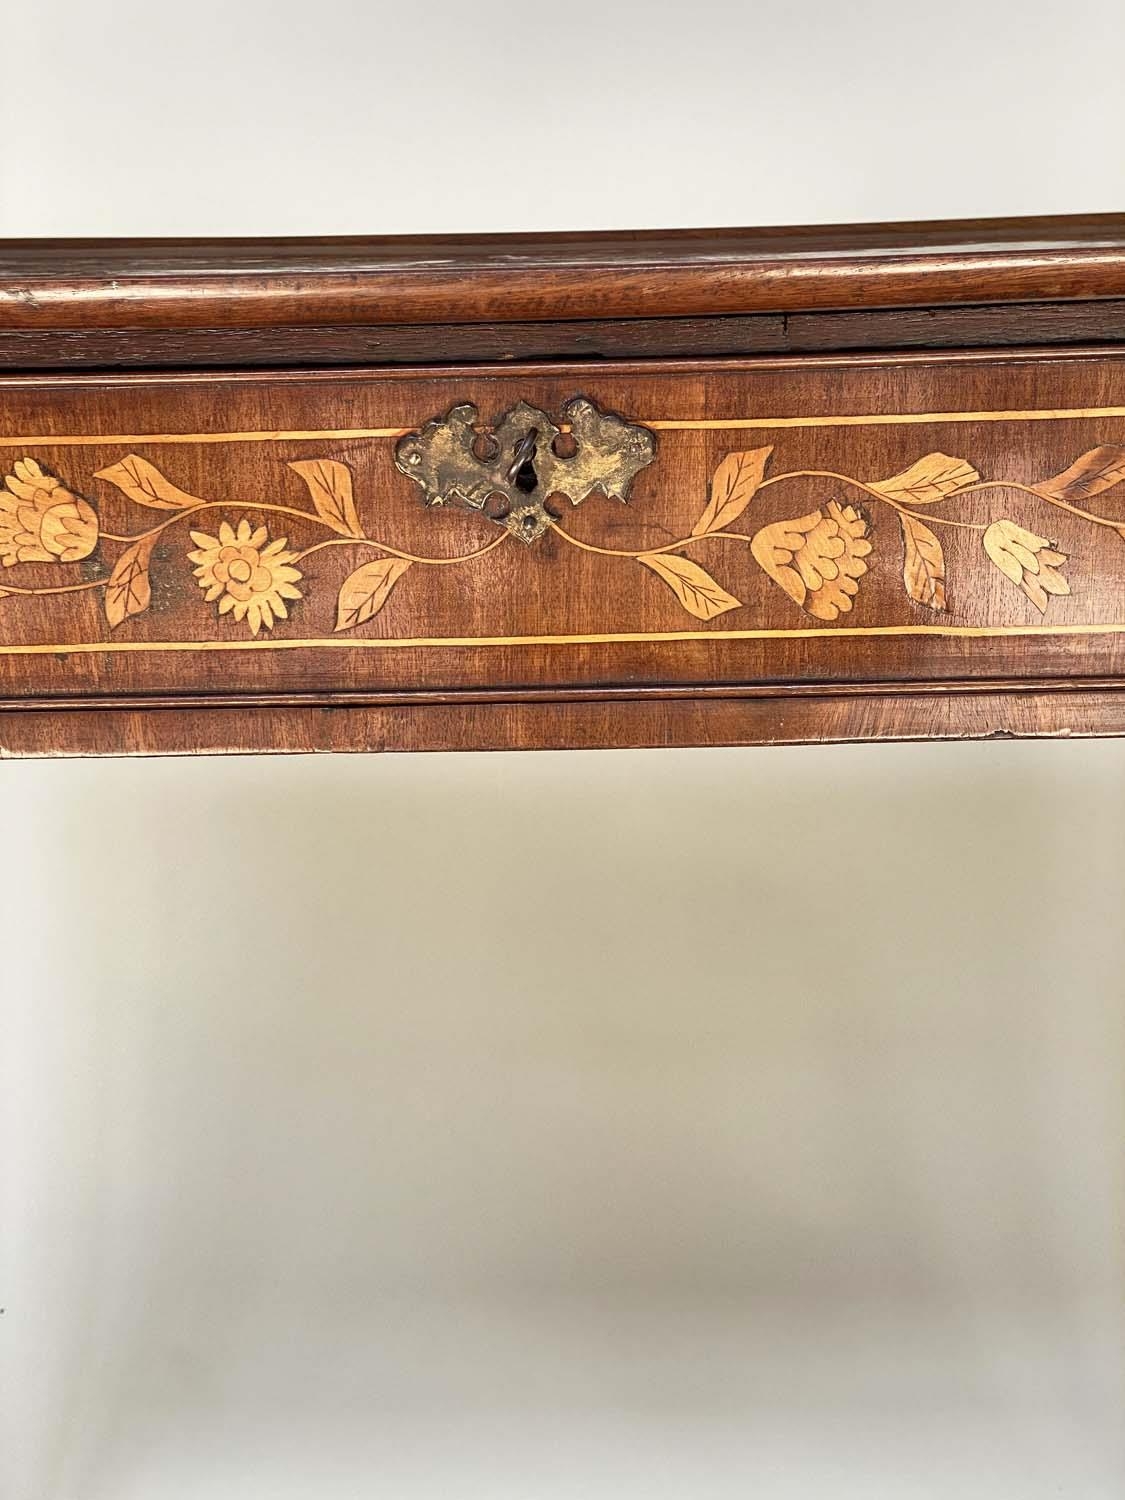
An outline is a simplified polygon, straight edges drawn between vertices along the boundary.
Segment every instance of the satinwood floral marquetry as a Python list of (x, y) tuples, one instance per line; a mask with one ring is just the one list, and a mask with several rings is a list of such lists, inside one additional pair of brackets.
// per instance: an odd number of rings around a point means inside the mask
[(1051, 595), (1067, 595), (1070, 591), (1068, 583), (1059, 570), (1068, 560), (1065, 554), (1059, 553), (1051, 542), (1026, 530), (1010, 520), (1001, 519), (988, 527), (983, 536), (984, 548), (991, 561), (1019, 588), (1041, 613), (1045, 613)]
[[(187, 533), (183, 552), (206, 602), (257, 636), (289, 618), (290, 606), (301, 603), (317, 612), (302, 627), (304, 635), (358, 630), (387, 606), (396, 587), (413, 567), (467, 567), (516, 535), (525, 542), (548, 531), (572, 548), (638, 565), (667, 588), (684, 611), (703, 623), (753, 604), (733, 593), (691, 552), (746, 545), (759, 568), (803, 613), (828, 623), (851, 611), (870, 567), (892, 563), (885, 541), (876, 549), (868, 507), (886, 506), (898, 517), (901, 549), (896, 560), (908, 598), (936, 615), (948, 610), (945, 554), (935, 528), (958, 528), (981, 536), (981, 566), (993, 566), (1044, 615), (1052, 597), (1068, 595), (1067, 557), (1053, 541), (1003, 515), (978, 521), (936, 511), (971, 495), (1017, 493), (1125, 537), (1125, 523), (1079, 505), (1125, 479), (1125, 447), (1105, 444), (1080, 455), (1067, 469), (1032, 485), (1000, 477), (984, 479), (967, 460), (938, 452), (924, 454), (890, 477), (859, 478), (838, 470), (775, 468), (772, 446), (728, 452), (714, 469), (706, 502), (693, 523), (685, 515), (684, 534), (658, 546), (636, 549), (608, 547), (573, 535), (537, 500), (534, 537), (509, 523), (490, 543), (450, 555), (424, 555), (369, 532), (364, 516), (378, 512), (378, 496), (358, 502), (350, 464), (334, 456), (289, 463), (308, 489), (311, 510), (275, 503), (201, 498), (177, 487), (150, 461), (131, 453), (94, 474), (140, 506), (168, 513), (140, 534), (101, 534), (94, 506), (29, 455), (15, 461), (0, 493), (0, 563), (7, 571), (28, 563), (74, 564), (90, 558), (96, 548), (123, 547), (101, 575), (58, 585), (22, 587), (5, 579), (0, 594), (29, 597), (104, 590), (105, 618), (113, 631), (150, 608), (155, 546), (182, 525)], [(798, 480), (816, 482), (824, 487), (824, 504), (802, 514), (747, 530), (742, 523), (763, 490)], [(340, 580), (329, 613), (304, 585), (301, 563), (316, 552), (337, 546), (374, 553)], [(300, 550), (270, 528), (294, 519), (331, 533)], [(184, 525), (214, 512), (215, 531)], [(400, 462), (417, 450), (399, 444)], [(473, 496), (473, 508), (482, 508), (487, 497)]]
[(867, 571), (866, 557), (872, 550), (872, 543), (867, 539), (868, 521), (851, 506), (842, 506), (834, 500), (828, 502), (826, 514), (819, 509), (801, 518), (769, 525), (756, 533), (751, 543), (752, 555), (765, 572), (800, 606), (816, 617), (830, 621), (852, 608), (852, 600), (859, 590), (859, 580)]
[(197, 550), (188, 553), (188, 560), (197, 564), (194, 573), (208, 603), (217, 601), (218, 615), (231, 612), (235, 621), (247, 620), (253, 636), (263, 627), (271, 628), (275, 620), (287, 618), (286, 600), (300, 600), (302, 592), (295, 586), (303, 574), (292, 565), (299, 554), (286, 550), (287, 538), (269, 540), (268, 528), (263, 525), (253, 529), (244, 517), (235, 529), (228, 521), (220, 521), (218, 537), (198, 530), (190, 533)]
[(78, 562), (94, 552), (98, 539), (98, 521), (92, 508), (85, 500), (66, 489), (56, 477), (46, 473), (33, 458), (16, 461), (0, 489), (0, 565), (10, 567), (20, 563), (43, 562)]

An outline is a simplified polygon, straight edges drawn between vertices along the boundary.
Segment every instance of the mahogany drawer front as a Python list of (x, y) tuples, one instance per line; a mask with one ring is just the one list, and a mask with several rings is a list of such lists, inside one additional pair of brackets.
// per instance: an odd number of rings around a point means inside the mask
[[(301, 748), (428, 744), (681, 743), (924, 734), (1117, 729), (1115, 680), (1125, 679), (1125, 370), (1119, 353), (1061, 351), (276, 373), (10, 376), (3, 383), (4, 502), (0, 512), (0, 749)], [(431, 504), (403, 457), (412, 435), (471, 404), (483, 455), (505, 413), (534, 411), (540, 464), (563, 476), (526, 541), (506, 505)], [(565, 493), (577, 443), (576, 400), (599, 421), (622, 418), (649, 447), (620, 500), (613, 451), (589, 454), (578, 496)]]

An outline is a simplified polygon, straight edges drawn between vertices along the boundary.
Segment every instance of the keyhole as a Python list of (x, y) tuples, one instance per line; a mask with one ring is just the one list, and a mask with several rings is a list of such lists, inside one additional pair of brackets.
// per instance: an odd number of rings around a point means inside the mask
[(531, 494), (537, 488), (538, 478), (532, 458), (528, 458), (521, 464), (516, 476), (515, 485), (522, 493)]
[(508, 471), (508, 479), (521, 493), (530, 494), (538, 487), (538, 477), (534, 465), (534, 459), (537, 449), (538, 429), (532, 428), (515, 447), (512, 463)]

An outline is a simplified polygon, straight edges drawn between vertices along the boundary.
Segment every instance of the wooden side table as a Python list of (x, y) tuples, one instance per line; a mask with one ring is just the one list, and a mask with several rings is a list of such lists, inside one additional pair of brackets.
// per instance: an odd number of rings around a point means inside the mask
[(704, 232), (260, 242), (7, 242), (0, 247), (0, 674), (0, 754), (48, 754), (682, 745), (1123, 733), (1125, 718), (1125, 215), (1086, 218)]

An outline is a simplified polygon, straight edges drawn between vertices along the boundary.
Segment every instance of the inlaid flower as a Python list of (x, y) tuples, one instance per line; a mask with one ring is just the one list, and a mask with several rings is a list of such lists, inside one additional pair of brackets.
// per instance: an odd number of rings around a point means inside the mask
[(59, 479), (45, 472), (35, 460), (26, 457), (16, 461), (0, 489), (0, 564), (6, 567), (29, 562), (77, 562), (89, 556), (98, 543), (98, 519), (89, 503), (66, 489)]
[(298, 554), (286, 550), (286, 537), (269, 541), (266, 526), (253, 527), (243, 518), (236, 529), (226, 522), (220, 523), (218, 537), (197, 531), (190, 532), (197, 549), (187, 555), (195, 565), (194, 574), (208, 602), (218, 601), (218, 614), (232, 613), (236, 621), (246, 620), (253, 636), (262, 628), (271, 628), (277, 618), (287, 618), (288, 612), (285, 601), (302, 598), (301, 592), (295, 585), (303, 574), (292, 565)]
[(753, 536), (750, 552), (761, 567), (800, 606), (815, 617), (829, 622), (852, 609), (860, 579), (868, 570), (866, 558), (872, 550), (866, 517), (852, 506), (829, 500), (826, 514), (819, 509), (803, 517), (766, 526)]
[(995, 566), (1016, 585), (1042, 614), (1046, 611), (1050, 596), (1065, 596), (1070, 594), (1069, 584), (1059, 571), (1069, 558), (1059, 552), (1049, 540), (1026, 530), (1009, 519), (1001, 519), (991, 524), (983, 535), (984, 550)]

